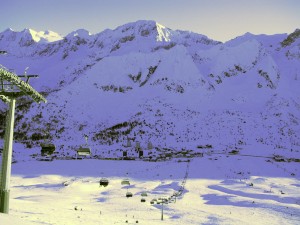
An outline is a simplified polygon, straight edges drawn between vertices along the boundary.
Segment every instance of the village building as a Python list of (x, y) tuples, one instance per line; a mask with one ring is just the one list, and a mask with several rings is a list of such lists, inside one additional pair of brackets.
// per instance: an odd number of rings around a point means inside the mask
[(151, 156), (153, 147), (152, 143), (150, 142), (147, 143), (147, 149), (146, 147), (144, 148), (142, 147), (140, 142), (137, 141), (133, 147), (129, 139), (127, 141), (124, 145), (123, 144), (124, 148), (121, 153), (121, 157), (124, 159), (128, 159), (143, 158), (149, 158), (147, 157)]
[(80, 159), (87, 158), (91, 156), (91, 149), (87, 147), (81, 147), (76, 150), (77, 152), (76, 159)]

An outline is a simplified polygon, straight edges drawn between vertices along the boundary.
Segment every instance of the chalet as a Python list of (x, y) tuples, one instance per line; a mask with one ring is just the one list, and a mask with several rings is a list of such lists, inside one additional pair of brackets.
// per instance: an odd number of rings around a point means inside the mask
[(91, 149), (87, 147), (81, 147), (76, 150), (77, 152), (77, 158), (81, 158), (81, 159), (85, 157), (87, 157), (91, 155)]
[(120, 157), (122, 157), (124, 159), (133, 159), (138, 157), (139, 158), (149, 157), (152, 153), (153, 146), (151, 142), (148, 142), (147, 147), (143, 148), (142, 149), (141, 143), (137, 141), (133, 147), (129, 139), (126, 144), (123, 145), (125, 149), (121, 150), (121, 154)]

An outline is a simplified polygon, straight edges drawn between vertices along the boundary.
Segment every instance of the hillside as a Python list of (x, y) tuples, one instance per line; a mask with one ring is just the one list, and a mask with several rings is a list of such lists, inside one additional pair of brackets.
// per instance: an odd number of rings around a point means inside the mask
[[(83, 29), (75, 31), (63, 37), (51, 31), (39, 32), (28, 29), (18, 32), (9, 29), (0, 33), (0, 50), (7, 54), (0, 54), (0, 64), (18, 74), (22, 74), (27, 66), (27, 74), (40, 74), (40, 79), (32, 80), (31, 85), (47, 96), (48, 104), (35, 105), (25, 98), (18, 99), (15, 132), (15, 141), (24, 145), (28, 149), (39, 146), (46, 139), (56, 144), (60, 156), (75, 155), (74, 150), (84, 143), (84, 135), (88, 135), (93, 155), (107, 154), (122, 149), (127, 140), (139, 141), (144, 149), (149, 141), (159, 150), (159, 154), (163, 155), (163, 149), (174, 152), (184, 149), (196, 151), (201, 146), (211, 145), (213, 151), (224, 152), (235, 150), (247, 152), (260, 148), (263, 154), (264, 149), (272, 149), (270, 153), (291, 157), (298, 157), (300, 148), (300, 88), (300, 46), (299, 29), (292, 34), (264, 35), (255, 35), (248, 33), (225, 43), (215, 41), (203, 35), (186, 31), (172, 30), (152, 21), (137, 21), (95, 34), (91, 34)], [(8, 108), (1, 103), (1, 122), (0, 134), (3, 139), (4, 112)]]

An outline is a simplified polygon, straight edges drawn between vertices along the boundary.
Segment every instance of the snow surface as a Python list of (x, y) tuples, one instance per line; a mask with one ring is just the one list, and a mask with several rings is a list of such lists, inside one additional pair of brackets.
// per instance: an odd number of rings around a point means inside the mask
[[(88, 160), (58, 160), (50, 162), (27, 161), (13, 164), (12, 171), (10, 213), (12, 217), (22, 219), (29, 224), (117, 224), (127, 222), (133, 225), (137, 220), (139, 224), (161, 224), (161, 205), (150, 204), (150, 200), (171, 196), (181, 188), (187, 170), (188, 174), (182, 194), (176, 198), (176, 202), (172, 202), (164, 205), (164, 224), (298, 224), (300, 220), (300, 197), (298, 189), (300, 185), (299, 176), (292, 176), (293, 171), (299, 175), (299, 168), (296, 163), (266, 162), (269, 158), (252, 157), (233, 155), (229, 156), (218, 154), (206, 155), (202, 158), (194, 158), (189, 162), (174, 160), (163, 162)], [(103, 177), (109, 178), (109, 183), (108, 187), (99, 186), (99, 180)], [(141, 203), (141, 192), (147, 192), (146, 203)], [(130, 185), (121, 185), (121, 181), (126, 178), (130, 180)], [(125, 198), (127, 191), (132, 192), (133, 198)], [(5, 221), (6, 217), (1, 216), (0, 220)], [(14, 224), (14, 220), (9, 223), (4, 224)]]

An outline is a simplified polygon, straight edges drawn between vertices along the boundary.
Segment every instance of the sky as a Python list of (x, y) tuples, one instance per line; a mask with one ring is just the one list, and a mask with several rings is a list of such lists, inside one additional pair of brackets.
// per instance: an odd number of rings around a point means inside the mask
[(113, 29), (121, 25), (139, 20), (153, 20), (169, 28), (176, 30), (187, 30), (202, 34), (219, 41), (226, 41), (249, 32), (255, 34), (266, 34), (289, 33), (293, 32), (296, 28), (300, 28), (300, 0), (25, 0), (1, 0), (0, 7), (1, 11), (0, 16), (0, 32), (8, 28), (11, 28), (16, 31), (20, 31), (26, 28), (31, 28), (37, 31), (51, 30), (64, 36), (75, 30), (83, 28), (94, 34), (102, 31), (108, 28)]

